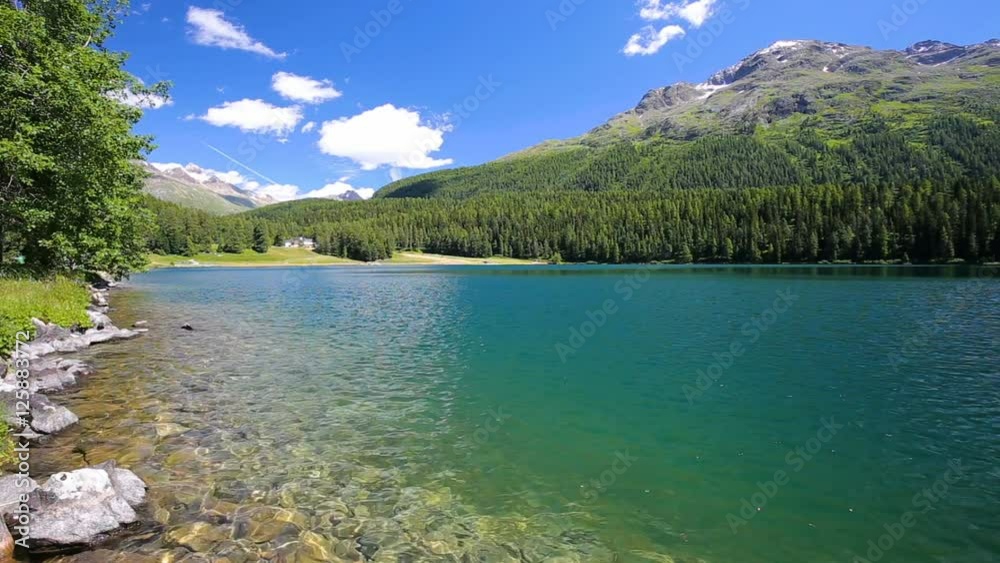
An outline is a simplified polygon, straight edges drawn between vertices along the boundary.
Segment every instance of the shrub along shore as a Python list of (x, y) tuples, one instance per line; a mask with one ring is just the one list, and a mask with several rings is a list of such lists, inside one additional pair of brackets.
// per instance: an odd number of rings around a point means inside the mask
[(30, 319), (34, 318), (65, 327), (74, 327), (89, 328), (91, 323), (86, 310), (90, 300), (90, 294), (82, 283), (68, 278), (60, 277), (42, 280), (22, 278), (0, 278), (0, 356), (6, 356), (12, 352), (17, 332), (34, 332), (35, 328)]

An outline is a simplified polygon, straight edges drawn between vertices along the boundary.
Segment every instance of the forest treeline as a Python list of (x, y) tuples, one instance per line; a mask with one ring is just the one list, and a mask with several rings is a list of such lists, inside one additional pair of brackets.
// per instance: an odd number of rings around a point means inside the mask
[(732, 189), (517, 192), (490, 193), (467, 198), (385, 199), (363, 202), (312, 200), (285, 203), (234, 216), (219, 218), (151, 200), (160, 225), (148, 243), (153, 252), (189, 255), (216, 245), (228, 251), (243, 251), (264, 237), (278, 243), (291, 236), (315, 237), (320, 253), (367, 261), (386, 259), (400, 249), (473, 257), (503, 256), (517, 258), (609, 263), (692, 262), (783, 263), (833, 261), (871, 262), (884, 261), (943, 262), (959, 259), (976, 262), (1000, 260), (1000, 180), (993, 178), (900, 186), (834, 186)]
[(313, 237), (321, 253), (367, 261), (389, 258), (396, 250), (413, 250), (471, 257), (495, 256), (580, 262), (639, 263), (660, 261), (766, 263), (840, 261), (982, 262), (1000, 259), (1000, 129), (986, 111), (979, 116), (943, 116), (933, 119), (922, 133), (908, 135), (876, 118), (857, 124), (849, 141), (832, 143), (819, 139), (820, 129), (805, 122), (792, 139), (765, 142), (754, 136), (727, 135), (667, 146), (626, 143), (593, 153), (570, 150), (500, 161), (483, 166), (432, 173), (389, 186), (390, 195), (362, 203), (319, 200), (290, 202), (220, 219), (153, 201), (159, 227), (148, 243), (155, 252), (190, 255), (209, 248), (235, 252), (296, 236)]

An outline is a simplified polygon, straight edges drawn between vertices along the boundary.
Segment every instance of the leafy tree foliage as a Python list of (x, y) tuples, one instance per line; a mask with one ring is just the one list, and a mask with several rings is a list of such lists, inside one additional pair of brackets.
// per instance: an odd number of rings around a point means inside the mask
[[(0, 264), (21, 253), (35, 269), (52, 270), (96, 269), (122, 275), (144, 264), (144, 234), (150, 220), (141, 203), (142, 172), (132, 163), (151, 148), (150, 139), (131, 134), (142, 112), (119, 101), (123, 92), (151, 93), (121, 67), (126, 55), (108, 50), (105, 45), (113, 32), (116, 19), (128, 5), (112, 0), (19, 0), (0, 3)], [(164, 84), (154, 90), (163, 95)]]

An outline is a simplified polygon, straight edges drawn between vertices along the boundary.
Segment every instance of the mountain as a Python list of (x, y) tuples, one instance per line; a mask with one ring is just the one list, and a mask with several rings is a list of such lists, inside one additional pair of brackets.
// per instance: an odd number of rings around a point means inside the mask
[(236, 213), (275, 203), (274, 199), (253, 192), (224, 181), (217, 176), (194, 164), (184, 166), (177, 164), (164, 164), (143, 162), (139, 164), (150, 174), (146, 180), (144, 190), (151, 195), (159, 199), (187, 207), (201, 210), (216, 215), (224, 215)]
[[(183, 165), (141, 162), (140, 166), (149, 173), (144, 189), (149, 194), (156, 198), (186, 207), (205, 211), (214, 215), (228, 215), (278, 203), (278, 199), (241, 187), (234, 182), (244, 183), (245, 179), (233, 172), (222, 173), (206, 169), (194, 164)], [(371, 190), (365, 189), (358, 191), (340, 183), (308, 194), (302, 197), (343, 201), (360, 201), (370, 197)], [(232, 178), (233, 182), (226, 182), (227, 177)]]
[(900, 52), (812, 40), (779, 41), (697, 84), (679, 83), (647, 92), (636, 106), (577, 138), (547, 142), (484, 165), (425, 174), (394, 182), (379, 191), (377, 197), (465, 196), (494, 191), (648, 189), (718, 187), (758, 187), (831, 183), (865, 184), (947, 178), (998, 170), (996, 144), (1000, 119), (1000, 39), (963, 47), (938, 41), (922, 41)]
[(921, 42), (903, 51), (882, 51), (839, 43), (799, 40), (778, 42), (713, 75), (705, 82), (698, 84), (681, 83), (648, 92), (636, 108), (613, 118), (584, 137), (581, 142), (601, 143), (623, 138), (648, 138), (660, 135), (670, 138), (690, 140), (710, 133), (739, 132), (748, 126), (788, 126), (807, 116), (818, 116), (829, 122), (824, 127), (835, 131), (873, 111), (892, 117), (944, 107), (960, 110), (965, 102), (985, 91), (995, 94), (1000, 74), (1000, 47), (996, 41), (965, 47), (934, 41)]

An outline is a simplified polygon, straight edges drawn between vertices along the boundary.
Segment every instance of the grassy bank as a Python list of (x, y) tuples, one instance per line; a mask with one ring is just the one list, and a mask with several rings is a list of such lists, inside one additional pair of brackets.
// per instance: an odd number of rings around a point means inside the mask
[[(173, 255), (149, 255), (150, 268), (181, 267), (243, 267), (365, 265), (362, 262), (319, 254), (307, 249), (273, 247), (264, 255), (249, 250), (239, 254), (209, 253), (199, 254), (192, 257)], [(486, 259), (448, 256), (415, 252), (396, 252), (392, 259), (381, 262), (385, 264), (400, 265), (531, 265), (533, 261), (499, 257)]]
[(239, 267), (296, 266), (335, 265), (358, 264), (353, 261), (335, 257), (321, 255), (306, 249), (273, 247), (265, 254), (260, 254), (251, 250), (238, 254), (210, 253), (199, 254), (192, 257), (173, 255), (163, 255), (149, 254), (150, 268), (212, 266)]
[(69, 279), (37, 280), (0, 278), (0, 356), (7, 356), (13, 349), (18, 331), (33, 333), (34, 327), (31, 322), (31, 318), (37, 318), (67, 327), (77, 324), (81, 326), (89, 326), (89, 320), (86, 311), (90, 296), (85, 286), (78, 282)]
[(417, 252), (396, 252), (391, 259), (381, 262), (385, 264), (405, 265), (522, 265), (544, 264), (544, 262), (502, 257), (480, 258), (473, 258), (421, 253)]

